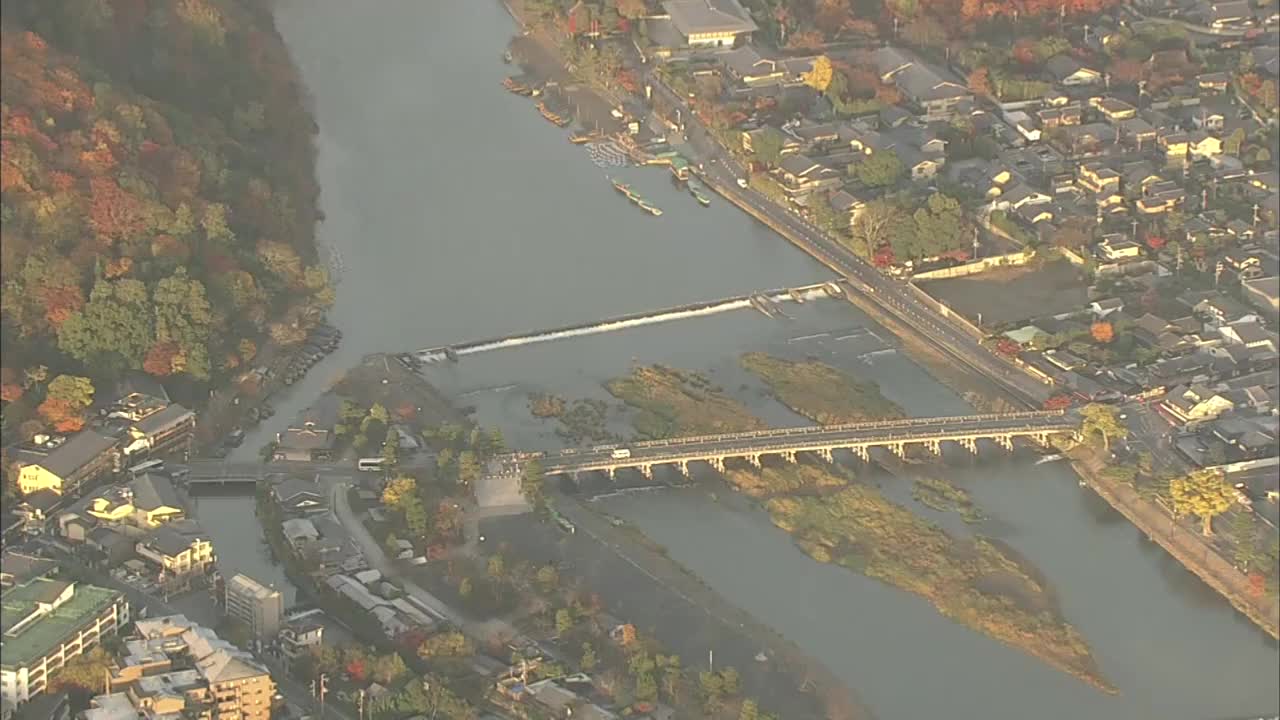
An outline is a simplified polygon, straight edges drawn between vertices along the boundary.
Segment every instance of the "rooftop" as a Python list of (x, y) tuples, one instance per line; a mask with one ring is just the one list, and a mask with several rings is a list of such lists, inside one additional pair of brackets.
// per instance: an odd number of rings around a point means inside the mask
[(758, 28), (749, 15), (736, 0), (668, 0), (662, 4), (676, 29), (686, 37), (692, 34), (723, 33), (750, 33)]
[(67, 478), (103, 453), (115, 446), (117, 442), (115, 438), (104, 435), (92, 429), (86, 429), (74, 435), (42, 458), (35, 460), (30, 464), (36, 464), (60, 478)]
[(35, 661), (57, 647), (86, 624), (90, 622), (121, 597), (119, 591), (83, 584), (73, 586), (72, 596), (39, 618), (19, 628), (54, 591), (61, 592), (67, 585), (55, 580), (37, 579), (9, 590), (0, 597), (0, 605), (3, 609), (2, 619), (3, 633), (3, 667), (20, 666)]

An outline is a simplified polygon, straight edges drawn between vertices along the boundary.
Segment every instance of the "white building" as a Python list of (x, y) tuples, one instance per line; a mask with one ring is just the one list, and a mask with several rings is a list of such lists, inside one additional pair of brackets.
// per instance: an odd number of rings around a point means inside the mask
[(0, 599), (3, 636), (0, 640), (0, 697), (12, 704), (24, 702), (45, 691), (51, 677), (70, 660), (97, 646), (103, 637), (113, 635), (130, 620), (129, 604), (120, 592), (90, 585), (78, 585), (73, 582), (40, 578), (7, 590)]
[(283, 602), (281, 593), (275, 589), (264, 586), (246, 575), (237, 574), (225, 583), (225, 609), (228, 616), (245, 623), (250, 629), (255, 638), (265, 641), (274, 638), (280, 631), (283, 613)]

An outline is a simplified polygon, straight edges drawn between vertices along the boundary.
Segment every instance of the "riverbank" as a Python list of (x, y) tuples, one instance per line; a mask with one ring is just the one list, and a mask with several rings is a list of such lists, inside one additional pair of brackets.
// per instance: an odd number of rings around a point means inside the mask
[(1280, 605), (1268, 603), (1265, 597), (1258, 597), (1251, 592), (1248, 577), (1219, 555), (1198, 535), (1179, 524), (1164, 510), (1144, 499), (1132, 488), (1108, 478), (1105, 473), (1106, 463), (1097, 452), (1082, 446), (1069, 452), (1074, 470), (1088, 486), (1148, 537), (1181, 563), (1187, 569), (1225, 598), (1236, 609), (1273, 638), (1280, 639)]

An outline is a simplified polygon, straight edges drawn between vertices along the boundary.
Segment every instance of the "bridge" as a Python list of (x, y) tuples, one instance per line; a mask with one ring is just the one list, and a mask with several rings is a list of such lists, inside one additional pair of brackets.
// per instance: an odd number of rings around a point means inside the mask
[(905, 419), (823, 426), (799, 427), (677, 438), (620, 445), (598, 446), (583, 450), (569, 450), (524, 456), (541, 459), (545, 474), (575, 474), (592, 471), (604, 471), (612, 477), (617, 470), (635, 468), (650, 479), (655, 465), (674, 465), (687, 477), (691, 462), (702, 461), (723, 473), (727, 459), (743, 459), (760, 468), (764, 456), (776, 456), (794, 464), (800, 451), (814, 453), (830, 463), (836, 450), (848, 450), (868, 462), (872, 448), (885, 448), (901, 458), (913, 446), (926, 448), (936, 456), (942, 453), (943, 443), (954, 443), (976, 454), (979, 440), (989, 440), (1010, 451), (1016, 438), (1026, 438), (1045, 446), (1053, 435), (1064, 434), (1077, 435), (1080, 424), (1079, 416), (1061, 411), (1032, 411), (989, 415)]

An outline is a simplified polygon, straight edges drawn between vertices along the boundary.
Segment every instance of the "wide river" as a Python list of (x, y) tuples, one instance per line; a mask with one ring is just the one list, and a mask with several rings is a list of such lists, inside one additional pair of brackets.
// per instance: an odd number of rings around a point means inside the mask
[[(489, 0), (281, 0), (277, 20), (312, 95), (320, 128), (318, 171), (326, 220), (317, 231), (341, 279), (330, 319), (344, 331), (344, 344), (278, 403), (279, 414), (248, 439), (238, 456), (246, 458), (366, 353), (424, 348), (829, 279), (829, 272), (719, 199), (705, 210), (677, 191), (659, 169), (617, 172), (667, 213), (652, 219), (617, 197), (598, 168), (524, 100), (502, 91), (502, 47), (515, 26), (499, 3)], [(714, 588), (827, 664), (885, 720), (928, 718), (1155, 718), (1211, 720), (1277, 711), (1278, 647), (1092, 495), (1079, 488), (1069, 468), (989, 455), (979, 465), (960, 458), (952, 473), (991, 518), (978, 531), (1003, 539), (1041, 569), (1055, 587), (1065, 614), (1090, 640), (1104, 673), (1122, 692), (1114, 698), (940, 617), (927, 603), (850, 572), (810, 561), (762, 516), (733, 512), (698, 491), (610, 498), (607, 508), (641, 527)], [(842, 301), (824, 300), (785, 307), (791, 320), (770, 320), (750, 310), (472, 356), (428, 371), (431, 380), (520, 447), (555, 447), (554, 427), (533, 421), (525, 408), (527, 391), (604, 397), (598, 384), (640, 362), (701, 369), (771, 423), (799, 423), (736, 367), (736, 355), (749, 349), (822, 358), (877, 380), (890, 397), (915, 415), (965, 412), (966, 404), (895, 350), (883, 331)], [(251, 498), (216, 498), (201, 503), (217, 513), (214, 543), (223, 564), (280, 581), (255, 541)], [(905, 483), (881, 477), (894, 497), (908, 498)], [(966, 529), (934, 513), (949, 529)]]

